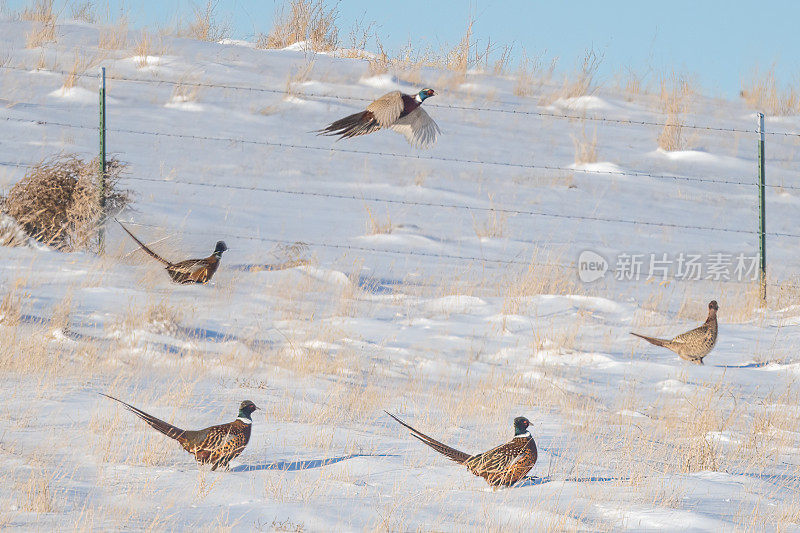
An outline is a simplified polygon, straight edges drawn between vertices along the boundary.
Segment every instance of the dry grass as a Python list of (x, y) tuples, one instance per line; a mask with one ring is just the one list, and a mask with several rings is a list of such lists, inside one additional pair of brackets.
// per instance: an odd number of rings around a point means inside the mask
[(167, 51), (162, 38), (158, 37), (158, 43), (154, 43), (153, 37), (147, 30), (143, 30), (137, 39), (134, 46), (134, 52), (136, 59), (136, 63), (139, 68), (143, 68), (149, 66), (150, 57), (156, 56), (156, 57), (165, 55)]
[(193, 102), (197, 100), (199, 96), (201, 87), (197, 84), (201, 81), (197, 76), (191, 73), (185, 73), (179, 78), (178, 82), (174, 85), (170, 102)]
[(97, 228), (107, 214), (119, 210), (129, 202), (129, 194), (117, 188), (116, 184), (126, 166), (115, 159), (108, 161), (106, 207), (104, 214), (99, 206), (98, 165), (96, 161), (85, 161), (75, 156), (61, 156), (40, 163), (28, 171), (23, 179), (13, 186), (5, 202), (5, 209), (25, 230), (28, 235), (47, 245), (66, 251), (95, 249)]
[(21, 20), (43, 23), (54, 24), (57, 17), (53, 10), (54, 0), (36, 0), (32, 5), (27, 7), (21, 12), (19, 16)]
[(529, 57), (524, 51), (522, 57), (519, 63), (515, 78), (514, 94), (518, 96), (529, 97), (539, 94), (540, 95), (544, 86), (551, 83), (554, 71), (557, 65), (557, 59), (552, 59), (546, 66), (543, 55)]
[[(186, 313), (180, 307), (172, 305), (166, 300), (162, 300), (155, 303), (149, 304), (143, 307), (131, 307), (121, 321), (111, 326), (115, 333), (121, 333), (130, 334), (138, 330), (146, 331), (155, 334), (177, 336), (181, 330), (181, 323)], [(157, 274), (164, 275), (161, 271)]]
[(561, 88), (552, 94), (548, 96), (549, 103), (558, 99), (566, 99), (589, 95), (593, 94), (597, 89), (597, 73), (603, 58), (602, 54), (598, 54), (594, 49), (589, 49), (585, 53), (583, 58), (576, 69), (572, 74), (566, 75)]
[(31, 240), (27, 235), (22, 227), (11, 217), (5, 214), (3, 206), (0, 204), (0, 246), (8, 246), (12, 247), (19, 246), (27, 246), (31, 244)]
[(20, 14), (20, 19), (36, 23), (31, 31), (26, 34), (26, 48), (37, 48), (47, 43), (56, 42), (57, 38), (56, 33), (56, 25), (58, 16), (53, 10), (54, 0), (37, 0), (33, 5), (24, 9)]
[(568, 271), (558, 265), (559, 260), (557, 254), (547, 254), (541, 258), (534, 254), (535, 259), (531, 263), (528, 268), (520, 272), (513, 273), (503, 280), (501, 287), (503, 298), (502, 314), (518, 315), (526, 312), (529, 298), (533, 296), (547, 294), (579, 294), (586, 292), (580, 287), (576, 272), (570, 270)]
[(775, 116), (793, 115), (800, 113), (800, 94), (794, 86), (780, 87), (775, 75), (775, 65), (773, 64), (769, 69), (762, 73), (759, 68), (753, 69), (750, 79), (742, 81), (741, 96), (750, 108)]
[(389, 214), (387, 212), (385, 220), (381, 220), (379, 217), (375, 216), (369, 206), (365, 205), (365, 210), (367, 215), (366, 226), (366, 234), (368, 235), (391, 234), (394, 228)]
[(593, 163), (597, 162), (597, 129), (595, 128), (590, 138), (586, 130), (585, 124), (582, 124), (579, 135), (572, 135), (572, 139), (575, 147), (575, 153), (574, 162), (578, 165)]
[(378, 43), (378, 52), (373, 56), (368, 59), (369, 72), (370, 76), (375, 76), (387, 73), (391, 65), (391, 61), (382, 44)]
[(95, 23), (96, 17), (94, 10), (94, 4), (89, 1), (74, 4), (71, 8), (71, 16), (73, 20), (91, 24)]
[(374, 54), (367, 52), (370, 42), (374, 41), (376, 50), (383, 51), (383, 47), (377, 35), (375, 22), (365, 23), (363, 18), (355, 22), (349, 33), (347, 48), (337, 51), (337, 57), (364, 59), (370, 61), (374, 58)]
[(29, 300), (31, 295), (23, 290), (24, 280), (18, 278), (14, 283), (12, 288), (7, 290), (0, 301), (0, 324), (5, 326), (14, 327), (19, 325), (23, 311), (23, 301)]
[(49, 473), (42, 471), (32, 470), (24, 480), (17, 483), (14, 488), (17, 495), (17, 506), (24, 511), (36, 513), (51, 513), (56, 511), (55, 499), (50, 483), (52, 477)]
[(68, 72), (64, 77), (62, 86), (62, 90), (65, 91), (75, 87), (81, 76), (88, 70), (96, 66), (100, 63), (100, 59), (96, 57), (88, 57), (83, 55), (76, 51), (74, 60)]
[(193, 39), (202, 41), (217, 42), (226, 38), (230, 33), (230, 25), (227, 23), (222, 23), (217, 20), (215, 15), (215, 11), (218, 5), (218, 1), (209, 0), (203, 8), (194, 7), (194, 19), (187, 27), (179, 27), (177, 33), (179, 37)]
[(648, 95), (648, 89), (647, 82), (648, 74), (641, 74), (635, 71), (631, 67), (626, 67), (623, 71), (617, 74), (616, 79), (616, 87), (619, 92), (624, 93), (627, 101), (632, 102), (644, 95)]
[(47, 43), (57, 42), (55, 20), (51, 23), (46, 22), (37, 24), (31, 31), (26, 34), (26, 49), (37, 48)]
[(470, 65), (472, 52), (475, 46), (473, 42), (474, 23), (474, 19), (470, 18), (467, 22), (467, 24), (461, 39), (457, 45), (446, 54), (443, 62), (446, 69), (465, 75)]
[(334, 4), (330, 9), (326, 7), (324, 0), (290, 0), (280, 7), (276, 13), (274, 26), (267, 35), (260, 34), (257, 38), (256, 47), (264, 49), (278, 49), (302, 42), (306, 42), (311, 50), (318, 51), (331, 51), (337, 48), (339, 44), (338, 28), (335, 23), (339, 15), (338, 5)]
[(686, 148), (686, 141), (683, 137), (682, 125), (684, 115), (690, 112), (694, 92), (689, 79), (685, 76), (673, 74), (671, 76), (662, 78), (660, 82), (660, 108), (666, 119), (665, 124), (658, 137), (658, 146), (662, 149), (668, 151), (682, 150)]
[(116, 22), (111, 23), (102, 27), (99, 32), (99, 40), (98, 44), (99, 48), (106, 50), (122, 50), (128, 48), (128, 37), (129, 25), (127, 15), (123, 15), (118, 18)]
[(291, 72), (286, 81), (285, 92), (286, 97), (297, 96), (299, 93), (295, 90), (295, 86), (303, 83), (308, 80), (314, 68), (315, 62), (313, 61), (307, 61), (297, 66), (295, 70)]
[(502, 238), (506, 235), (508, 213), (504, 211), (498, 211), (494, 206), (493, 196), (489, 194), (489, 199), (491, 207), (484, 220), (480, 221), (473, 215), (472, 219), (474, 231), (478, 238)]

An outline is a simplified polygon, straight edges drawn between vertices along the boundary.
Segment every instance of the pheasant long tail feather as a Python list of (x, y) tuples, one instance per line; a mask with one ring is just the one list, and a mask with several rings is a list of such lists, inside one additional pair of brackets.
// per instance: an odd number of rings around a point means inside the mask
[(149, 255), (167, 266), (172, 266), (172, 263), (164, 259), (157, 254), (148, 247), (128, 230), (122, 223), (117, 220), (117, 221), (125, 232)]
[(322, 130), (318, 130), (318, 134), (323, 135), (338, 135), (344, 138), (349, 138), (374, 132), (381, 127), (369, 111), (363, 111), (345, 117), (334, 122)]
[(109, 395), (101, 393), (99, 394), (123, 404), (125, 407), (147, 423), (152, 427), (165, 435), (176, 440), (183, 445), (185, 431), (177, 427), (155, 417), (123, 401)]
[(669, 342), (668, 340), (661, 339), (645, 336), (637, 333), (631, 332), (631, 334), (638, 337), (643, 339), (652, 344), (658, 346), (663, 346)]
[(442, 443), (420, 432), (402, 421), (390, 413), (386, 412), (391, 417), (410, 431), (413, 436), (417, 438), (430, 447), (454, 461), (461, 464), (465, 463), (471, 456), (466, 453), (453, 448)]

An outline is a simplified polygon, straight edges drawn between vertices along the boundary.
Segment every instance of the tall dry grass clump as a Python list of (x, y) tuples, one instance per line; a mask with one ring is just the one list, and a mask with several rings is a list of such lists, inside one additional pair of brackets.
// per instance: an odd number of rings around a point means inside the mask
[(209, 0), (203, 8), (194, 7), (194, 19), (186, 28), (180, 27), (178, 30), (178, 36), (202, 41), (216, 42), (228, 37), (230, 31), (229, 24), (221, 23), (216, 19), (215, 12), (218, 2)]
[(369, 207), (365, 205), (366, 215), (367, 213), (366, 228), (366, 234), (368, 235), (391, 234), (394, 228), (390, 216), (387, 212), (385, 221), (380, 219), (377, 215), (375, 215)]
[(781, 88), (776, 80), (774, 64), (767, 71), (762, 73), (758, 67), (754, 69), (749, 80), (742, 80), (741, 96), (750, 108), (775, 116), (791, 115), (800, 113), (800, 95), (794, 87)]
[(576, 69), (572, 74), (565, 76), (562, 87), (551, 96), (551, 100), (574, 98), (593, 94), (597, 89), (597, 83), (596, 79), (598, 71), (603, 59), (602, 54), (598, 54), (594, 49), (588, 49), (585, 53), (583, 58)]
[(337, 5), (327, 9), (323, 0), (289, 0), (287, 4), (282, 5), (276, 14), (274, 28), (266, 35), (262, 34), (257, 37), (256, 47), (264, 49), (274, 49), (283, 48), (301, 42), (307, 42), (310, 49), (317, 51), (330, 51), (336, 49), (339, 43), (338, 29), (335, 22), (339, 14)]
[(41, 46), (46, 43), (56, 41), (56, 27), (57, 15), (53, 10), (53, 0), (37, 0), (33, 5), (24, 9), (20, 14), (21, 20), (28, 21), (36, 23), (32, 29), (26, 35), (26, 48), (36, 48)]
[(686, 76), (673, 74), (671, 76), (662, 78), (660, 84), (660, 107), (666, 118), (664, 127), (658, 137), (658, 146), (662, 149), (668, 151), (682, 150), (686, 145), (682, 135), (682, 116), (690, 112), (693, 92), (690, 82)]
[(470, 65), (470, 59), (471, 53), (474, 47), (472, 38), (474, 30), (474, 19), (469, 19), (463, 35), (458, 44), (451, 50), (447, 53), (444, 59), (444, 68), (458, 73), (465, 74)]
[(76, 52), (73, 62), (66, 74), (64, 76), (62, 90), (68, 90), (74, 87), (82, 75), (88, 70), (98, 65), (101, 60), (99, 57), (90, 57), (84, 56)]
[(4, 203), (5, 211), (21, 225), (29, 236), (47, 245), (66, 251), (95, 249), (97, 231), (106, 216), (119, 210), (129, 202), (129, 194), (117, 188), (117, 183), (126, 165), (113, 159), (108, 162), (106, 189), (106, 207), (104, 213), (99, 204), (100, 192), (98, 181), (98, 160), (85, 161), (73, 155), (57, 157), (43, 162), (30, 169), (25, 177), (14, 185)]
[(99, 40), (98, 44), (99, 48), (106, 50), (121, 50), (127, 48), (129, 25), (127, 15), (122, 15), (118, 20), (100, 29), (99, 34)]
[(624, 93), (627, 101), (631, 102), (643, 95), (648, 95), (648, 90), (647, 83), (648, 73), (642, 74), (635, 71), (628, 66), (625, 70), (617, 75), (617, 87), (619, 91)]
[(32, 471), (28, 477), (23, 481), (18, 482), (14, 487), (18, 497), (17, 504), (19, 508), (25, 511), (35, 513), (51, 513), (56, 510), (55, 501), (53, 490), (50, 484), (52, 477), (50, 473), (38, 471)]
[(544, 61), (543, 55), (529, 57), (524, 51), (522, 57), (519, 62), (516, 74), (516, 82), (514, 86), (514, 95), (525, 97), (530, 97), (536, 94), (541, 94), (543, 86), (551, 82), (557, 63), (557, 59), (552, 59), (547, 66)]
[(572, 135), (573, 142), (575, 147), (575, 154), (574, 161), (577, 165), (593, 163), (597, 162), (597, 131), (596, 127), (590, 137), (583, 123), (579, 135)]
[(94, 10), (93, 2), (87, 1), (78, 4), (74, 4), (71, 9), (71, 15), (72, 19), (78, 21), (90, 24), (94, 23), (96, 20), (96, 16)]
[(20, 20), (27, 21), (45, 23), (55, 22), (56, 16), (53, 10), (54, 0), (37, 0), (30, 6), (25, 8), (20, 14)]

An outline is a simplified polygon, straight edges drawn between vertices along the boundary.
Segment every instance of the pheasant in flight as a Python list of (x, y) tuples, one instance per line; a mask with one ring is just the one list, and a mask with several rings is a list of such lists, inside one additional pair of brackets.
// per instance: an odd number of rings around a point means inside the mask
[(337, 135), (341, 138), (350, 138), (371, 133), (384, 128), (389, 128), (405, 136), (409, 143), (416, 147), (427, 148), (435, 142), (440, 130), (437, 124), (421, 107), (424, 100), (436, 94), (433, 89), (425, 88), (415, 95), (409, 95), (396, 91), (388, 93), (368, 105), (366, 110), (345, 117), (332, 123), (322, 130), (318, 130), (318, 134), (325, 135)]

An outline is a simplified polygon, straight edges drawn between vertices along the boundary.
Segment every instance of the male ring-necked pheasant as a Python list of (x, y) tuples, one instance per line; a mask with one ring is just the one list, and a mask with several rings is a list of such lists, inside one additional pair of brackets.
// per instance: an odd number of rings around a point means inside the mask
[(425, 88), (415, 95), (409, 95), (396, 91), (388, 93), (368, 105), (366, 110), (348, 116), (336, 121), (318, 132), (322, 135), (337, 135), (341, 138), (349, 138), (371, 133), (384, 128), (389, 128), (405, 136), (409, 143), (420, 148), (425, 148), (434, 143), (440, 131), (438, 126), (433, 120), (421, 107), (424, 100), (435, 95), (434, 89)]
[(126, 233), (149, 255), (165, 265), (169, 275), (174, 282), (182, 284), (201, 283), (206, 283), (211, 280), (219, 265), (222, 253), (228, 249), (224, 241), (217, 241), (214, 252), (208, 257), (200, 259), (191, 259), (173, 263), (164, 259), (153, 251), (129, 231), (121, 222), (117, 221)]
[(448, 446), (420, 432), (402, 421), (392, 414), (387, 412), (391, 417), (410, 431), (412, 435), (430, 447), (454, 461), (467, 467), (469, 471), (477, 476), (482, 477), (492, 486), (508, 486), (512, 485), (521, 479), (532, 469), (537, 459), (537, 448), (534, 440), (528, 430), (530, 423), (526, 417), (518, 417), (514, 419), (515, 436), (510, 442), (476, 455), (471, 455)]
[(718, 333), (717, 315), (718, 303), (713, 299), (708, 305), (708, 316), (704, 324), (699, 327), (679, 335), (670, 340), (650, 337), (631, 332), (632, 335), (639, 337), (655, 345), (664, 347), (676, 353), (684, 360), (697, 364), (703, 364), (703, 358), (708, 355), (715, 345)]
[(214, 471), (218, 467), (227, 468), (229, 462), (242, 453), (250, 439), (252, 423), (251, 415), (255, 410), (259, 409), (252, 401), (246, 400), (241, 403), (238, 416), (233, 422), (214, 426), (199, 430), (184, 430), (154, 417), (123, 401), (108, 395), (100, 393), (104, 396), (120, 403), (155, 429), (178, 442), (186, 451), (194, 455), (196, 460), (202, 464), (211, 464)]

